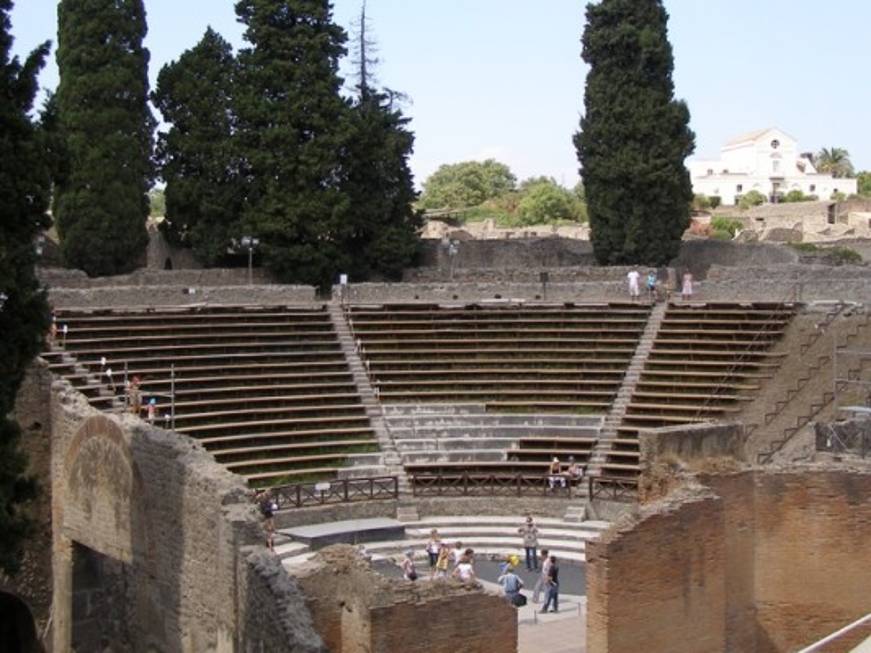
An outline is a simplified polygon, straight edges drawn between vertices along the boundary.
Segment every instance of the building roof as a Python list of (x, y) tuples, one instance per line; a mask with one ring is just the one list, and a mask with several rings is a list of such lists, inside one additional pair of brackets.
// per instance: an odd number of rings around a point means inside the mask
[(731, 139), (726, 144), (727, 147), (749, 142), (755, 141), (766, 133), (775, 128), (770, 127), (745, 133)]

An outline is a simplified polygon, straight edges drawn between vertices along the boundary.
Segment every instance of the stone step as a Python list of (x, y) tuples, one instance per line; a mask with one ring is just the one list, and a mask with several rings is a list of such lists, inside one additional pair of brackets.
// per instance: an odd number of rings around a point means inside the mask
[(484, 449), (495, 448), (503, 450), (512, 448), (518, 441), (514, 438), (484, 437), (457, 437), (455, 438), (398, 438), (394, 440), (397, 450), (403, 454), (420, 451), (453, 451), (465, 449)]
[(451, 415), (462, 415), (485, 414), (487, 409), (483, 403), (459, 403), (451, 404), (447, 403), (429, 404), (384, 404), (385, 415), (390, 416)]
[(407, 439), (442, 439), (467, 437), (480, 438), (508, 438), (515, 439), (523, 437), (562, 437), (593, 438), (597, 437), (600, 427), (592, 428), (568, 426), (536, 426), (489, 425), (485, 426), (445, 426), (417, 428), (403, 428), (388, 427), (394, 440)]
[[(427, 532), (433, 528), (441, 529), (455, 526), (460, 527), (482, 525), (490, 526), (499, 525), (515, 530), (523, 524), (524, 518), (516, 516), (493, 516), (477, 515), (475, 516), (434, 516), (425, 518), (414, 524), (408, 524), (406, 528), (414, 528), (427, 530)], [(588, 520), (580, 524), (566, 524), (563, 519), (542, 517), (534, 519), (538, 528), (563, 528), (573, 530), (600, 532), (611, 526), (610, 522), (599, 520)]]
[(339, 470), (337, 474), (339, 479), (366, 478), (370, 477), (391, 476), (398, 475), (388, 473), (387, 468), (383, 465), (368, 465), (362, 464), (350, 467), (346, 467)]
[(274, 553), (282, 560), (308, 552), (310, 548), (306, 544), (290, 540), (280, 544), (277, 541), (279, 536), (276, 536), (276, 542), (274, 545)]
[(557, 414), (506, 414), (492, 413), (480, 415), (466, 415), (458, 416), (450, 413), (440, 414), (433, 413), (416, 416), (397, 416), (392, 412), (390, 404), (384, 404), (385, 418), (392, 429), (408, 428), (453, 427), (467, 426), (474, 427), (480, 426), (503, 427), (513, 426), (540, 427), (565, 427), (594, 430), (600, 426), (603, 415), (588, 416)]
[[(456, 540), (461, 542), (463, 548), (472, 548), (477, 555), (498, 553), (511, 554), (524, 554), (523, 540), (517, 537), (479, 536), (469, 536)], [(367, 543), (364, 548), (368, 554), (386, 557), (401, 554), (408, 550), (414, 551), (416, 557), (426, 558), (426, 549), (428, 538), (408, 539)], [(584, 561), (584, 543), (566, 540), (559, 540), (539, 538), (538, 543), (538, 550), (546, 549), (559, 558), (564, 558), (579, 561)], [(445, 539), (446, 543), (451, 544), (454, 540)]]
[(440, 450), (434, 451), (402, 452), (402, 459), (405, 464), (455, 462), (498, 462), (506, 460), (505, 450), (500, 449), (466, 449), (462, 450), (444, 451)]
[[(522, 547), (522, 539), (516, 529), (513, 530), (498, 526), (491, 527), (479, 526), (470, 526), (466, 527), (456, 527), (439, 529), (439, 533), (442, 540), (449, 543), (460, 541), (464, 542), (474, 537), (487, 538), (505, 538)], [(539, 528), (538, 541), (563, 541), (567, 547), (571, 543), (578, 544), (583, 551), (584, 541), (597, 538), (600, 531), (580, 531), (565, 529)], [(406, 533), (407, 539), (426, 541), (429, 536), (429, 529), (415, 529), (406, 524)]]

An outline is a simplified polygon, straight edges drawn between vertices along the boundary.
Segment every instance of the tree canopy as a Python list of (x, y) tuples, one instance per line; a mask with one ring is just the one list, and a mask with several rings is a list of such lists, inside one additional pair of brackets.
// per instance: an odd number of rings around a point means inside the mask
[(477, 206), (490, 199), (496, 198), (516, 189), (517, 179), (508, 166), (493, 159), (481, 162), (473, 161), (443, 165), (424, 182), (419, 206), (428, 209), (453, 208), (464, 208)]
[(55, 210), (64, 256), (67, 262), (93, 276), (129, 272), (142, 262), (147, 242), (145, 223), (149, 210), (148, 192), (152, 182), (152, 137), (155, 124), (147, 104), (148, 92), (147, 67), (150, 53), (141, 45), (147, 30), (143, 0), (89, 0), (61, 0), (58, 7), (58, 44), (57, 59), (60, 76), (57, 98), (59, 125), (69, 159), (65, 174), (56, 180)]
[(693, 197), (691, 182), (684, 161), (694, 150), (694, 134), (689, 128), (689, 112), (685, 103), (674, 99), (673, 56), (667, 33), (668, 16), (661, 0), (603, 0), (587, 6), (587, 25), (583, 35), (583, 59), (591, 66), (586, 83), (584, 116), (574, 140), (582, 170), (595, 255), (600, 264), (631, 264), (662, 265), (672, 259), (679, 250), (682, 235), (689, 224), (690, 207)]
[(230, 44), (209, 27), (198, 44), (161, 69), (152, 100), (171, 128), (159, 134), (156, 151), (161, 176), (166, 183), (166, 220), (161, 227), (171, 242), (191, 247), (196, 257), (206, 265), (216, 265), (225, 260), (233, 240), (242, 237), (240, 220), (245, 194), (241, 162), (235, 136), (237, 125), (234, 88), (238, 72), (238, 66)]
[(0, 97), (4, 98), (0, 106), (0, 192), (0, 349), (0, 571), (13, 574), (19, 566), (23, 542), (30, 530), (30, 520), (22, 508), (35, 494), (35, 482), (25, 476), (27, 461), (19, 449), (20, 428), (9, 416), (27, 366), (40, 349), (48, 321), (48, 307), (34, 272), (35, 257), (34, 238), (47, 224), (46, 213), (49, 201), (50, 176), (44, 140), (29, 118), (37, 88), (36, 76), (49, 52), (48, 42), (40, 46), (22, 62), (10, 56), (12, 40), (9, 14), (12, 8), (12, 0), (0, 0)]
[(871, 197), (871, 171), (861, 171), (857, 175), (858, 194), (865, 197)]
[(518, 225), (525, 226), (545, 223), (557, 220), (565, 220), (582, 221), (586, 219), (586, 210), (584, 205), (573, 192), (559, 185), (554, 179), (546, 177), (530, 178), (522, 182), (519, 189), (520, 197), (517, 209)]
[(831, 147), (833, 148), (822, 148), (815, 157), (815, 164), (818, 171), (822, 173), (829, 173), (835, 178), (853, 177), (854, 169), (850, 157), (849, 152), (843, 148)]
[(370, 34), (364, 3), (355, 40), (357, 71), (356, 97), (350, 111), (347, 147), (343, 163), (343, 187), (350, 201), (349, 227), (343, 246), (352, 256), (347, 272), (355, 279), (367, 279), (374, 276), (398, 279), (416, 256), (422, 217), (412, 206), (417, 197), (408, 160), (413, 150), (414, 136), (408, 129), (409, 120), (393, 100), (391, 94), (375, 87), (373, 73), (378, 62), (373, 55), (375, 43)]
[(342, 187), (341, 157), (348, 138), (348, 106), (339, 93), (342, 81), (338, 75), (338, 61), (345, 53), (346, 33), (334, 23), (329, 0), (241, 0), (235, 4), (237, 16), (246, 27), (245, 38), (250, 45), (239, 53), (239, 79), (237, 90), (240, 152), (248, 179), (241, 223), (260, 239), (263, 261), (280, 280), (327, 285), (349, 264), (350, 253), (342, 247), (349, 224), (350, 199)]

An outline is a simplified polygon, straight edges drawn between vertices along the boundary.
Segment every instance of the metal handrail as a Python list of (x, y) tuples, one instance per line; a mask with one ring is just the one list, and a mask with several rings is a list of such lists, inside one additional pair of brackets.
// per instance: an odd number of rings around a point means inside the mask
[(399, 484), (397, 476), (364, 477), (363, 478), (341, 479), (311, 483), (300, 483), (274, 486), (269, 489), (279, 509), (297, 508), (369, 501), (399, 499)]
[[(727, 379), (733, 376), (737, 368), (743, 363), (754, 348), (758, 340), (765, 331), (764, 328), (756, 333), (740, 355), (734, 361), (723, 376), (723, 379)], [(801, 284), (793, 284), (790, 289), (785, 298), (775, 304), (775, 310), (784, 308), (791, 303), (795, 305)], [(725, 385), (725, 381), (714, 389), (713, 394), (709, 395), (693, 416), (697, 418), (701, 416), (712, 400), (718, 396)], [(766, 326), (775, 322), (774, 317), (762, 322), (762, 326)], [(792, 303), (787, 299), (792, 296)]]
[(560, 498), (571, 498), (576, 494), (573, 490), (576, 484), (566, 477), (564, 486), (561, 481), (551, 485), (551, 474), (537, 474), (533, 475), (517, 474), (478, 474), (462, 472), (453, 474), (433, 473), (411, 475), (409, 478), (414, 496), (536, 496)]

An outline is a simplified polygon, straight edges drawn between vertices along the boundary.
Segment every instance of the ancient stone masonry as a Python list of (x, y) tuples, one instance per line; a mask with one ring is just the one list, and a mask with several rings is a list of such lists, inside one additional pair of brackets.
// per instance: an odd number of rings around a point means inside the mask
[(486, 593), (478, 587), (465, 585), (453, 580), (442, 583), (417, 583), (388, 579), (375, 573), (354, 547), (339, 545), (322, 550), (309, 565), (298, 572), (299, 583), (305, 593), (317, 629), (331, 653), (512, 653), (517, 650), (517, 611), (500, 597)]
[[(241, 480), (220, 466), (192, 439), (149, 426), (131, 416), (107, 416), (96, 411), (64, 381), (56, 381), (51, 388), (51, 476), (43, 481), (51, 488), (53, 597), (51, 648), (56, 651), (114, 646), (118, 650), (149, 651), (243, 651), (288, 650), (322, 653), (323, 645), (313, 629), (301, 595), (276, 558), (265, 550), (259, 517)], [(98, 615), (86, 606), (110, 596), (114, 607), (110, 614)]]
[(806, 646), (868, 613), (868, 588), (871, 584), (871, 467), (828, 464), (701, 474), (663, 500), (643, 506), (638, 516), (625, 518), (599, 539), (587, 545), (588, 577), (588, 649), (600, 653), (646, 650), (701, 652), (707, 651), (786, 652)]

